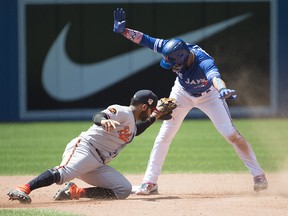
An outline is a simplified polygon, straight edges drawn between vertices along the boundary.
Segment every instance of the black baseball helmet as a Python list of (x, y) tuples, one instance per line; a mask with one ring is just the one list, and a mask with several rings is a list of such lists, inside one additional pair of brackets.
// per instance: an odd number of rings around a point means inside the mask
[(160, 64), (163, 68), (167, 69), (171, 69), (173, 66), (177, 64), (178, 66), (182, 65), (187, 62), (189, 57), (190, 51), (188, 46), (183, 40), (176, 38), (168, 41), (164, 46), (162, 50), (162, 53), (163, 57), (160, 62)]

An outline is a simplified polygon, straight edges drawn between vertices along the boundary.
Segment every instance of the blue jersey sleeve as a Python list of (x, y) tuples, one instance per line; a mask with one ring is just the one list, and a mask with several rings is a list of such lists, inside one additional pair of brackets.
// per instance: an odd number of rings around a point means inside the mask
[(215, 65), (214, 61), (211, 59), (208, 59), (204, 60), (199, 64), (201, 68), (205, 74), (210, 83), (211, 83), (213, 78), (216, 77), (221, 78), (221, 76), (218, 70), (218, 69)]
[(150, 48), (151, 49), (155, 52), (160, 53), (162, 53), (162, 49), (164, 45), (169, 41), (167, 40), (156, 38), (148, 36), (150, 35), (143, 34), (143, 36), (141, 42), (140, 41), (139, 45)]

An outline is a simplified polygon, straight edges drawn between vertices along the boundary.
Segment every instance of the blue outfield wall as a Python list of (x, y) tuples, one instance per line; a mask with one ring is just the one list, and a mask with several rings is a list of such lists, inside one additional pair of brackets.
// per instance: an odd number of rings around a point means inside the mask
[[(17, 0), (2, 0), (0, 4), (0, 26), (1, 30), (0, 39), (0, 80), (0, 121), (4, 122), (7, 121), (20, 121), (20, 111), (19, 98), (21, 94), (19, 94), (19, 70), (18, 47), (18, 4)], [(288, 86), (287, 88), (288, 74), (288, 30), (287, 25), (288, 17), (287, 13), (288, 9), (288, 0), (278, 0), (277, 2), (278, 11), (277, 15), (278, 24), (277, 28), (278, 34), (278, 50), (277, 55), (278, 59), (277, 64), (278, 71), (277, 84), (277, 105), (276, 116), (288, 116)]]
[(279, 73), (278, 80), (278, 105), (279, 107), (278, 112), (278, 116), (287, 116), (288, 114), (288, 26), (287, 24), (288, 20), (288, 16), (287, 12), (288, 10), (288, 1), (286, 0), (278, 0), (278, 39), (278, 75)]
[(0, 4), (0, 26), (1, 30), (0, 39), (0, 99), (0, 121), (15, 121), (19, 119), (19, 109), (18, 96), (19, 98), (18, 89), (18, 54), (17, 21), (17, 0), (3, 0)]

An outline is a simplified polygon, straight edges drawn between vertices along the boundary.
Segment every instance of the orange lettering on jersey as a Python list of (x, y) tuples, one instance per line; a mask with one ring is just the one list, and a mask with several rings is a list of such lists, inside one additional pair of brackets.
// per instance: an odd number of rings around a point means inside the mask
[(122, 141), (127, 142), (129, 141), (132, 134), (133, 133), (129, 133), (130, 128), (128, 127), (130, 126), (125, 126), (123, 130), (121, 130), (117, 131), (119, 135), (119, 139), (124, 140)]

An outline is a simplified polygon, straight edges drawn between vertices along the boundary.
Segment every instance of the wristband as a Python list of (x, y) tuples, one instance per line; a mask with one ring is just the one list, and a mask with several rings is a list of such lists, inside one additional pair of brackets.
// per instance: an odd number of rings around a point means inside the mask
[(224, 87), (224, 88), (219, 89), (219, 93), (220, 92), (223, 90), (228, 89)]
[(154, 116), (152, 116), (147, 119), (151, 124), (155, 122), (156, 121), (156, 117)]

